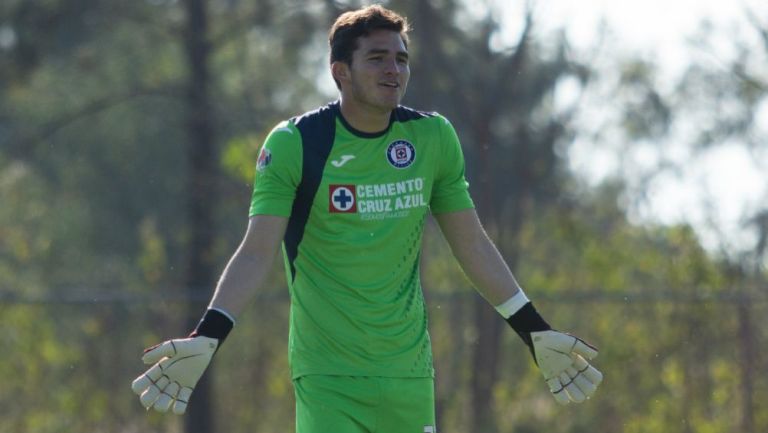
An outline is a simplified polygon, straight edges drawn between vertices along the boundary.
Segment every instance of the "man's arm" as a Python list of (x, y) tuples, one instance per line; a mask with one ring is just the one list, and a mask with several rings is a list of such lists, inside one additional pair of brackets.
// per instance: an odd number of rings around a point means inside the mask
[(515, 295), (520, 289), (518, 283), (501, 255), (484, 230), (474, 209), (469, 209), (460, 211), (435, 215), (442, 232), (461, 267), (476, 289), (488, 302), (494, 306), (501, 304)]
[(277, 216), (257, 215), (250, 218), (246, 234), (221, 275), (209, 307), (222, 310), (235, 317), (239, 316), (258, 290), (262, 288), (267, 279), (279, 252), (279, 248), (287, 226), (287, 218)]
[(145, 408), (165, 412), (172, 408), (174, 413), (183, 415), (196, 384), (207, 368), (213, 356), (233, 327), (235, 319), (267, 280), (287, 225), (287, 218), (272, 216), (258, 215), (250, 218), (247, 230), (243, 240), (223, 272), (208, 309), (194, 331), (186, 338), (169, 340), (145, 350), (142, 361), (153, 366), (132, 382), (132, 388)]
[(483, 229), (474, 209), (460, 211), (441, 214), (435, 216), (454, 255), (476, 289), (505, 319), (528, 346), (555, 399), (560, 403), (581, 402), (592, 395), (602, 380), (602, 374), (585, 360), (595, 358), (598, 350), (574, 336), (553, 330), (539, 314), (525, 295), (505, 262)]

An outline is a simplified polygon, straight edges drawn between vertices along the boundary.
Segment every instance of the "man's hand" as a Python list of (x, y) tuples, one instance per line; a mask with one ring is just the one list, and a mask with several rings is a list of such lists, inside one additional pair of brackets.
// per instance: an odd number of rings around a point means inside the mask
[(189, 338), (170, 340), (145, 350), (142, 360), (145, 364), (154, 364), (151, 368), (132, 382), (132, 390), (139, 395), (142, 404), (147, 410), (151, 407), (160, 412), (167, 412), (172, 404), (174, 413), (180, 415), (185, 412), (191, 395), (197, 383), (210, 363), (213, 356), (234, 326), (234, 318), (225, 311), (217, 308), (209, 308)]
[(195, 386), (209, 364), (219, 344), (217, 339), (198, 335), (190, 338), (170, 340), (146, 350), (141, 360), (146, 364), (154, 364), (150, 369), (133, 381), (132, 386), (133, 391), (140, 396), (141, 403), (147, 409), (152, 407), (159, 412), (167, 412), (172, 404), (174, 413), (180, 415), (186, 411), (187, 404)]
[(585, 358), (590, 360), (598, 355), (597, 349), (578, 338), (568, 334), (552, 330), (530, 332), (535, 360), (557, 402), (561, 404), (567, 404), (572, 401), (578, 403), (582, 402), (593, 395), (603, 378), (602, 374), (587, 362)]
[(578, 338), (569, 334), (553, 330), (549, 324), (542, 318), (522, 291), (518, 291), (511, 299), (495, 307), (527, 345), (557, 402), (561, 404), (567, 404), (571, 402), (580, 403), (592, 396), (603, 379), (603, 375), (586, 361), (598, 356), (597, 349)]

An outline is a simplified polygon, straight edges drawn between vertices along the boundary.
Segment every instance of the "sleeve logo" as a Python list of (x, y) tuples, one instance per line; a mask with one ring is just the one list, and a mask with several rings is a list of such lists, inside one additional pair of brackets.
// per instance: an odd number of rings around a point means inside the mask
[(354, 185), (329, 185), (329, 213), (357, 213), (357, 204)]
[(386, 152), (387, 159), (392, 166), (396, 168), (401, 169), (408, 167), (414, 162), (416, 154), (414, 146), (409, 142), (405, 140), (396, 140), (389, 145)]
[(261, 172), (271, 163), (272, 157), (270, 151), (263, 146), (258, 157), (256, 167), (257, 171)]

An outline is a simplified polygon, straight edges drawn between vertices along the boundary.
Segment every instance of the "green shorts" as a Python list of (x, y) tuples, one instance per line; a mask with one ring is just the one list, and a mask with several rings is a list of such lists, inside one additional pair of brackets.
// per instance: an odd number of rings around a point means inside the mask
[(293, 382), (296, 396), (296, 433), (435, 433), (434, 386), (433, 378), (395, 378), (309, 375), (298, 378)]

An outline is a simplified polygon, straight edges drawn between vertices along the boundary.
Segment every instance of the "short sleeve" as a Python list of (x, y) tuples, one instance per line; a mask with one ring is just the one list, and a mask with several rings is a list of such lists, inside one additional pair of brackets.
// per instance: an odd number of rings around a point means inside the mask
[(302, 150), (300, 133), (291, 122), (285, 121), (277, 125), (270, 133), (266, 139), (259, 154), (256, 165), (256, 172), (249, 214), (251, 216), (260, 214), (290, 217), (292, 207), (298, 185), (301, 180)]
[(430, 207), (433, 214), (445, 213), (474, 208), (473, 202), (469, 194), (468, 183), (465, 178), (465, 163), (459, 139), (453, 127), (446, 118), (440, 116), (440, 153), (437, 157), (439, 162), (436, 171), (436, 177), (434, 182)]

